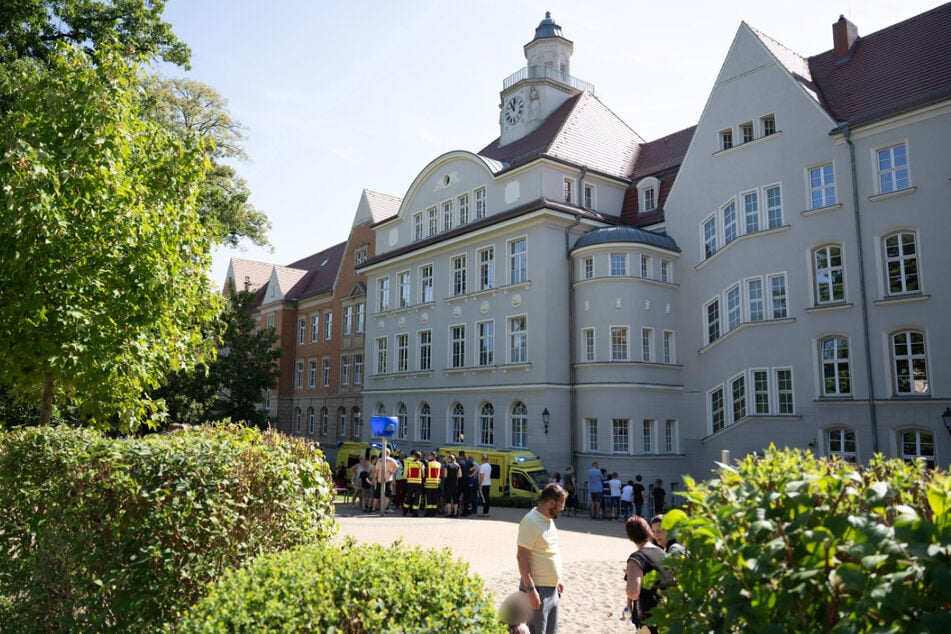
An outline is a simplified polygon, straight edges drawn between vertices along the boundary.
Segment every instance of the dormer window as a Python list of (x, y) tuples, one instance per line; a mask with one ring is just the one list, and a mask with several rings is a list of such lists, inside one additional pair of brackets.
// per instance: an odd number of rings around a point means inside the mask
[(657, 209), (657, 200), (660, 187), (660, 181), (655, 177), (646, 177), (637, 183), (639, 213), (645, 213), (653, 211)]
[(655, 189), (653, 187), (649, 187), (644, 190), (644, 211), (649, 211), (655, 209), (656, 207)]
[(732, 129), (725, 129), (720, 132), (720, 149), (725, 150), (729, 149), (733, 147), (733, 136)]
[(762, 134), (764, 136), (768, 136), (776, 133), (776, 127), (775, 116), (772, 114), (760, 118)]
[(357, 249), (355, 253), (355, 264), (359, 266), (361, 264), (367, 260), (368, 254), (368, 247), (362, 247)]
[(748, 122), (740, 125), (740, 130), (742, 138), (742, 143), (748, 143), (754, 140), (754, 128), (752, 122)]

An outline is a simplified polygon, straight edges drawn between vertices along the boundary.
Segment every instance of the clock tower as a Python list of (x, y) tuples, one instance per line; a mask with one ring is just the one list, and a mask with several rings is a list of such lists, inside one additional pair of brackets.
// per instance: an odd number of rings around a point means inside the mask
[(570, 71), (570, 58), (573, 52), (573, 43), (562, 35), (561, 27), (551, 18), (550, 11), (535, 29), (535, 37), (523, 47), (528, 65), (504, 79), (500, 107), (500, 147), (512, 143), (538, 128), (545, 119), (569, 98), (581, 91), (594, 92), (594, 86), (571, 76)]

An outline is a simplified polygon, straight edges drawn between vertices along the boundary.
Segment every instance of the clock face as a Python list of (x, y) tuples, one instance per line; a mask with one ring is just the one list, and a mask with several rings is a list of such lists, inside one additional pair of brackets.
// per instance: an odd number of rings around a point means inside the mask
[(521, 96), (515, 95), (508, 100), (504, 108), (504, 116), (507, 123), (511, 125), (518, 123), (523, 115), (525, 106), (524, 101)]

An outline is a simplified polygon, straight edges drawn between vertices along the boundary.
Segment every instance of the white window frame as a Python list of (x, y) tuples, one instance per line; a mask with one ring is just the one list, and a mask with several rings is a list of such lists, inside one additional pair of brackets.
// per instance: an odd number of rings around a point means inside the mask
[(624, 253), (609, 253), (610, 271), (610, 277), (624, 277), (628, 276), (628, 254)]
[(528, 411), (526, 406), (523, 402), (519, 401), (513, 404), (510, 417), (511, 423), (511, 442), (513, 448), (527, 448), (528, 415)]
[(594, 184), (588, 183), (584, 183), (584, 208), (593, 210), (596, 209), (596, 188)]
[(568, 177), (564, 177), (563, 184), (563, 201), (567, 204), (574, 204), (576, 197), (576, 180)]
[(654, 357), (653, 346), (654, 330), (653, 328), (641, 327), (641, 362), (654, 362)]
[(622, 418), (612, 418), (612, 453), (618, 455), (631, 455), (631, 423), (630, 419)]
[(454, 226), (454, 208), (453, 199), (441, 202), (442, 215), (443, 217), (443, 231), (450, 231)]
[(411, 304), (411, 274), (409, 270), (402, 271), (397, 274), (398, 290), (398, 308), (408, 308)]
[[(895, 395), (902, 396), (916, 396), (927, 395), (931, 393), (928, 365), (928, 343), (926, 334), (924, 330), (912, 328), (902, 330), (889, 333), (888, 339), (891, 364), (892, 386)], [(908, 389), (901, 389), (904, 382), (902, 368), (907, 366), (907, 377)], [(914, 340), (920, 337), (920, 341)]]
[(482, 366), (491, 366), (495, 364), (494, 327), (495, 323), (493, 319), (485, 321), (476, 322), (476, 335), (478, 339), (478, 354), (477, 365)]
[(760, 125), (761, 135), (764, 137), (772, 135), (777, 133), (776, 121), (774, 112), (760, 117)]
[(479, 278), (478, 282), (480, 291), (489, 290), (495, 287), (495, 260), (494, 256), (495, 250), (494, 246), (490, 246), (477, 250), (477, 259), (479, 270)]
[(718, 216), (715, 212), (703, 219), (700, 224), (700, 231), (701, 243), (703, 250), (703, 260), (708, 259), (717, 253), (719, 249), (719, 241)]
[(858, 445), (856, 431), (842, 427), (834, 427), (824, 431), (826, 452), (827, 456), (831, 457), (835, 456), (849, 463), (857, 464), (858, 460), (858, 454), (857, 449)]
[(351, 357), (348, 355), (343, 355), (341, 358), (341, 385), (350, 385), (351, 367)]
[(322, 387), (326, 388), (330, 386), (331, 369), (330, 358), (325, 356), (322, 360), (321, 377), (321, 381)]
[[(849, 337), (837, 334), (820, 338), (818, 342), (820, 393), (822, 397), (840, 397), (852, 395), (852, 368), (849, 347)], [(847, 388), (842, 387), (843, 370)]]
[(759, 197), (758, 189), (740, 193), (740, 199), (742, 203), (743, 223), (743, 228), (744, 234), (750, 234), (759, 232), (761, 224)]
[(455, 369), (466, 368), (466, 329), (465, 324), (457, 324), (449, 327), (449, 367)]
[(663, 362), (666, 364), (676, 364), (676, 340), (674, 331), (668, 330), (663, 330), (663, 355), (664, 353)]
[[(903, 140), (892, 144), (874, 149), (873, 160), (872, 164), (875, 170), (875, 176), (876, 190), (878, 194), (883, 194), (905, 190), (912, 186), (910, 166), (910, 155), (907, 140)], [(902, 149), (902, 162), (899, 166), (895, 152), (898, 148)], [(882, 160), (887, 157), (889, 162), (887, 167), (883, 169)]]
[(752, 120), (739, 125), (739, 135), (741, 139), (741, 144), (748, 143), (755, 139), (755, 135), (754, 126)]
[(589, 280), (594, 278), (595, 276), (594, 260), (593, 256), (587, 256), (582, 259), (582, 279)]
[(453, 297), (459, 297), (467, 294), (467, 254), (464, 253), (451, 257), (451, 280), (450, 295)]
[(429, 263), (419, 267), (418, 272), (420, 288), (420, 304), (426, 304), (434, 302), (433, 286), (434, 284), (433, 271), (433, 264)]
[(806, 175), (807, 192), (811, 210), (815, 210), (830, 207), (837, 204), (834, 162), (827, 162), (814, 166), (808, 167)]
[(304, 362), (299, 360), (296, 364), (295, 385), (296, 389), (303, 389), (304, 379)]
[(396, 372), (401, 373), (409, 372), (409, 335), (406, 333), (399, 333), (395, 335), (395, 343), (397, 358), (397, 363)]
[(628, 362), (630, 359), (630, 344), (629, 327), (622, 325), (613, 325), (609, 327), (610, 339), (610, 358), (611, 362)]
[(310, 316), (311, 322), (310, 328), (311, 330), (311, 343), (317, 343), (319, 339), (319, 312), (315, 312)]
[(528, 363), (528, 336), (527, 315), (519, 315), (511, 316), (507, 319), (508, 337), (509, 344), (508, 348), (509, 362), (513, 364)]
[(837, 243), (831, 243), (818, 246), (812, 252), (813, 280), (815, 305), (837, 304), (845, 301), (844, 258), (844, 251), (842, 245)]
[(582, 361), (590, 363), (596, 361), (596, 332), (595, 328), (582, 328), (581, 344), (582, 348), (581, 355)]
[(424, 212), (420, 211), (413, 214), (413, 221), (414, 241), (421, 241), (424, 237), (424, 230), (423, 213)]
[(438, 232), (439, 224), (438, 208), (436, 206), (432, 206), (426, 209), (428, 229), (427, 237), (435, 236)]
[(333, 321), (333, 311), (328, 309), (324, 311), (324, 341), (329, 341), (332, 339)]
[(599, 449), (598, 426), (598, 418), (584, 418), (585, 432), (585, 442), (587, 451), (591, 452), (595, 452)]
[(524, 283), (528, 281), (527, 272), (527, 238), (523, 236), (508, 241), (509, 269), (509, 284), (515, 284)]
[(390, 280), (389, 276), (385, 276), (378, 279), (377, 283), (378, 293), (377, 297), (378, 301), (378, 312), (387, 312), (390, 308), (390, 291), (389, 286)]
[(351, 335), (353, 331), (353, 321), (354, 305), (344, 305), (343, 334), (346, 335)]
[[(916, 231), (902, 230), (888, 234), (882, 238), (882, 257), (884, 264), (884, 287), (886, 295), (893, 296), (921, 293), (921, 264), (919, 242)], [(909, 242), (904, 239), (905, 235), (911, 237), (911, 250), (908, 249)], [(893, 246), (889, 244), (892, 240), (897, 240)], [(893, 280), (900, 282), (897, 286), (893, 284)], [(909, 283), (913, 280), (914, 284)]]
[(305, 341), (306, 331), (306, 321), (303, 317), (298, 320), (298, 345), (304, 345)]
[(724, 128), (719, 133), (719, 150), (722, 151), (730, 149), (734, 147), (733, 136), (733, 132), (732, 128)]
[(432, 371), (432, 331), (427, 329), (418, 331), (417, 338), (417, 347), (418, 351), (417, 364), (418, 371)]
[(467, 192), (457, 196), (458, 220), (459, 224), (462, 225), (469, 223), (469, 193)]
[(387, 374), (387, 368), (388, 344), (388, 340), (386, 336), (376, 338), (376, 374)]
[[(764, 187), (764, 199), (766, 202), (766, 227), (769, 229), (775, 229), (783, 226), (783, 215), (782, 188), (780, 184), (776, 183)], [(775, 191), (775, 196), (772, 195)]]
[(481, 219), (486, 217), (487, 213), (487, 194), (485, 186), (474, 190), (475, 203), (476, 219)]

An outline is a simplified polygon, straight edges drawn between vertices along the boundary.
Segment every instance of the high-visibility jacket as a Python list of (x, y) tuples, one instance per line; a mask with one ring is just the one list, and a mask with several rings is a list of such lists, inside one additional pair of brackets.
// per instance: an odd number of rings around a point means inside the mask
[(441, 476), (442, 465), (436, 460), (431, 460), (426, 465), (426, 480), (424, 484), (425, 488), (438, 488)]
[(423, 480), (423, 476), (422, 463), (419, 462), (412, 458), (407, 457), (404, 461), (404, 471), (406, 474), (406, 478), (407, 484), (422, 484)]

